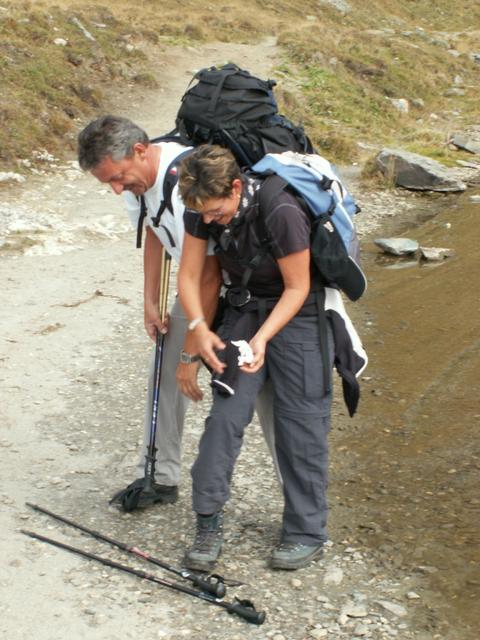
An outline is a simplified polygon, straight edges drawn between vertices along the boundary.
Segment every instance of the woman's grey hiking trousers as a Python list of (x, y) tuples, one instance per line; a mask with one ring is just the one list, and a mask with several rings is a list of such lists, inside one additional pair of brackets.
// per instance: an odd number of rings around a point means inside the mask
[[(214, 400), (199, 446), (199, 454), (192, 468), (193, 488), (193, 510), (201, 514), (209, 514), (220, 511), (229, 498), (229, 486), (236, 460), (241, 448), (244, 430), (252, 418), (257, 395), (268, 375), (273, 388), (275, 445), (281, 476), (283, 480), (284, 506), (281, 541), (313, 545), (326, 540), (328, 465), (328, 437), (332, 395), (329, 381), (324, 385), (322, 357), (320, 351), (318, 318), (296, 316), (268, 344), (264, 368), (254, 374), (241, 372), (237, 381), (234, 396), (226, 397), (214, 391)], [(333, 339), (329, 328), (328, 333), (329, 363), (333, 363)], [(223, 339), (229, 332), (228, 311), (224, 325), (219, 333)]]

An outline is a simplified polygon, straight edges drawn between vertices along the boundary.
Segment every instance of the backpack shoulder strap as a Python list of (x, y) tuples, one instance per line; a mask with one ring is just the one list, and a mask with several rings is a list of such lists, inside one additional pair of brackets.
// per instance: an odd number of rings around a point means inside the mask
[(246, 288), (253, 272), (257, 268), (269, 251), (271, 246), (271, 237), (265, 220), (272, 198), (287, 186), (287, 182), (275, 174), (271, 174), (266, 177), (258, 192), (259, 205), (256, 219), (260, 242), (260, 247), (258, 253), (249, 261), (243, 274), (241, 284), (242, 288)]
[(158, 227), (160, 222), (160, 219), (165, 209), (168, 209), (171, 214), (173, 214), (172, 195), (173, 190), (178, 180), (178, 165), (184, 157), (191, 153), (192, 149), (186, 149), (173, 159), (166, 169), (163, 185), (163, 196), (158, 210), (156, 216), (152, 218), (153, 226)]
[(143, 226), (145, 218), (147, 214), (147, 209), (144, 197), (143, 195), (139, 197), (140, 203), (140, 212), (138, 221), (137, 225), (136, 248), (141, 248), (142, 242), (142, 238)]
[(259, 190), (258, 200), (259, 204), (259, 219), (261, 220), (261, 224), (265, 225), (265, 218), (270, 207), (272, 199), (280, 192), (288, 188), (288, 182), (274, 172), (267, 172), (264, 174), (265, 178)]

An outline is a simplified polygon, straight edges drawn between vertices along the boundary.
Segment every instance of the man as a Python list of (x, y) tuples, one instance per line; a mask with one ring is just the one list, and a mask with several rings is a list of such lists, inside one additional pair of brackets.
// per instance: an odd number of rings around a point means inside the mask
[[(178, 264), (180, 260), (184, 233), (183, 220), (184, 207), (175, 185), (171, 199), (172, 211), (165, 209), (157, 228), (152, 223), (163, 201), (163, 183), (168, 166), (187, 148), (175, 142), (150, 143), (147, 134), (131, 120), (107, 114), (93, 121), (78, 135), (78, 158), (81, 169), (89, 172), (102, 183), (109, 184), (116, 194), (123, 194), (128, 215), (137, 229), (141, 211), (140, 197), (143, 196), (147, 211), (144, 223), (146, 229), (144, 245), (144, 322), (147, 333), (155, 341), (157, 330), (166, 334), (161, 375), (156, 445), (157, 449), (156, 475), (153, 495), (138, 506), (147, 506), (152, 502), (163, 504), (176, 502), (178, 496), (181, 462), (181, 442), (184, 420), (189, 398), (195, 401), (202, 399), (202, 393), (197, 383), (198, 359), (193, 351), (193, 333), (187, 330), (187, 322), (177, 299), (171, 307), (168, 322), (162, 322), (159, 312), (160, 267), (165, 249)], [(203, 305), (209, 322), (212, 318), (217, 304), (220, 283), (220, 274), (217, 260), (212, 254), (206, 260), (202, 278)], [(153, 391), (153, 361), (152, 357), (149, 381), (143, 440), (138, 465), (139, 476), (143, 476), (151, 423), (151, 399)], [(257, 409), (270, 450), (274, 452), (272, 405), (266, 388)]]

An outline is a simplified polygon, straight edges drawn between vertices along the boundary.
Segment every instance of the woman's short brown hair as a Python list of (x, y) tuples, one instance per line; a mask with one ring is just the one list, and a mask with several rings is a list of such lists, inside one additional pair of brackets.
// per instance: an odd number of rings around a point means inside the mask
[(233, 155), (229, 150), (217, 145), (202, 145), (197, 148), (180, 163), (179, 174), (179, 191), (185, 205), (189, 208), (199, 210), (203, 206), (204, 202), (212, 198), (223, 198), (229, 196), (232, 192), (232, 184), (234, 180), (241, 177), (240, 169)]

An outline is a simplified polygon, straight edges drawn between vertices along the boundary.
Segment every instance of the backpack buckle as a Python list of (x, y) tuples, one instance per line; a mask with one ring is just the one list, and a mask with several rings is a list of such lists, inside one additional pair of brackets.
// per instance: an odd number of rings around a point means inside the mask
[(228, 289), (226, 295), (226, 299), (229, 305), (235, 308), (240, 308), (246, 305), (252, 298), (251, 292), (247, 289), (243, 287), (234, 287)]

